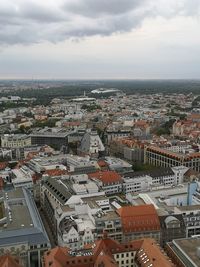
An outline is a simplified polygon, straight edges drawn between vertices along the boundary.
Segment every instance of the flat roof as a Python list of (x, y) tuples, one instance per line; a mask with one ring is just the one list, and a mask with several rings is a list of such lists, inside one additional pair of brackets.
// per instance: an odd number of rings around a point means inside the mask
[(90, 208), (92, 209), (96, 208), (99, 209), (100, 207), (97, 203), (97, 201), (104, 200), (110, 200), (105, 196), (98, 196), (96, 197), (91, 197), (93, 198), (89, 197), (84, 197), (82, 200), (89, 205)]
[(101, 217), (95, 216), (95, 220), (110, 220), (119, 219), (120, 221), (120, 216), (118, 215), (116, 211), (105, 211), (104, 214), (103, 213)]
[(9, 199), (22, 198), (24, 198), (24, 196), (23, 192), (20, 188), (18, 189), (6, 192), (5, 195), (7, 194)]
[(40, 217), (36, 206), (31, 194), (27, 189), (23, 188), (17, 188), (17, 189), (4, 193), (4, 200), (5, 212), (7, 219), (4, 224), (1, 228), (0, 235), (0, 246), (4, 247), (8, 245), (9, 246), (12, 244), (27, 243), (31, 245), (34, 244), (42, 244), (46, 243), (49, 244), (49, 240), (46, 232)]
[(33, 222), (32, 220), (28, 209), (27, 206), (19, 205), (15, 205), (17, 206), (12, 206), (11, 211), (12, 221), (10, 221), (7, 225), (6, 229), (9, 230), (17, 229), (22, 228), (32, 228), (33, 226)]
[(200, 211), (200, 205), (189, 205), (187, 206), (181, 206), (177, 207), (179, 210), (184, 211), (192, 211), (196, 210)]
[(28, 138), (30, 138), (30, 136), (25, 134), (13, 134), (9, 135), (6, 134), (0, 137), (2, 138), (0, 139), (4, 139), (10, 141), (15, 141), (24, 139), (24, 140)]
[[(178, 256), (180, 256), (182, 260), (184, 260), (183, 259), (179, 253), (179, 250), (186, 258), (189, 257), (195, 265), (192, 265), (188, 266), (187, 264), (187, 267), (193, 266), (197, 266), (200, 267), (200, 257), (198, 257), (197, 252), (197, 248), (200, 248), (200, 238), (187, 238), (189, 239), (184, 239), (174, 240), (173, 243), (178, 249)], [(176, 251), (177, 253), (177, 250)]]
[(154, 170), (139, 171), (129, 172), (124, 174), (124, 177), (132, 178), (144, 176), (156, 177), (165, 176), (170, 176), (174, 175), (174, 173), (172, 169), (173, 168), (164, 168), (160, 167), (162, 168), (152, 169)]
[(39, 129), (35, 131), (28, 136), (33, 137), (49, 137), (64, 138), (68, 136), (71, 132), (72, 131), (69, 131), (63, 128), (42, 128), (44, 129)]

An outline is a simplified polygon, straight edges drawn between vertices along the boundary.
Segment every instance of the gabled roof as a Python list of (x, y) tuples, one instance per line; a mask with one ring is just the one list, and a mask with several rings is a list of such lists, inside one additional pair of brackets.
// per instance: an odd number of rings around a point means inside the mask
[(175, 265), (171, 262), (169, 258), (162, 253), (160, 249), (155, 242), (155, 240), (148, 238), (149, 239), (144, 239), (140, 249), (137, 253), (136, 255), (137, 261), (138, 262), (140, 267), (152, 266), (153, 267), (175, 267)]
[(122, 182), (122, 178), (117, 172), (113, 171), (101, 171), (97, 172), (88, 174), (89, 178), (96, 178), (101, 181), (102, 181), (103, 184), (108, 184)]
[(102, 251), (106, 252), (108, 255), (112, 255), (112, 253), (116, 253), (118, 251), (124, 251), (124, 246), (122, 245), (118, 242), (117, 241), (110, 238), (105, 237), (95, 242), (95, 247), (93, 248), (93, 252), (95, 256), (96, 259), (97, 257), (100, 253)]
[(97, 258), (96, 263), (95, 261), (94, 267), (100, 267), (98, 266), (105, 267), (116, 267), (120, 266), (118, 264), (113, 257), (104, 253), (104, 251), (101, 251)]
[(129, 206), (121, 207), (121, 208), (117, 210), (117, 212), (121, 218), (123, 231), (126, 233), (127, 232), (139, 232), (152, 231), (156, 231), (160, 230), (160, 223), (158, 215), (154, 206), (152, 204), (150, 205)]
[[(45, 267), (49, 266), (54, 267), (64, 267), (66, 262), (68, 258), (68, 248), (61, 247), (57, 247), (52, 249), (51, 250), (51, 251), (46, 252), (44, 255)], [(52, 265), (49, 265), (50, 264)]]
[(68, 186), (66, 186), (58, 180), (54, 178), (47, 178), (44, 183), (44, 185), (60, 202), (60, 203), (64, 205), (65, 203), (72, 195), (69, 191), (67, 187)]
[[(57, 264), (59, 263), (60, 265), (61, 266), (63, 266), (62, 263), (65, 262), (66, 262), (68, 252), (68, 248), (58, 247), (60, 248), (57, 248), (55, 249), (54, 258), (57, 262)], [(57, 265), (55, 266), (58, 267), (59, 265)]]
[(153, 205), (151, 203), (150, 205), (146, 205), (132, 206), (127, 206), (121, 207), (121, 208), (117, 210), (117, 212), (120, 216), (124, 218), (127, 217), (133, 217), (147, 215), (157, 215), (157, 213)]
[[(114, 254), (124, 253), (133, 251), (136, 252), (136, 258), (137, 266), (144, 267), (150, 266), (155, 267), (175, 267), (171, 262), (168, 257), (163, 254), (160, 248), (153, 239), (147, 238), (139, 240), (135, 240), (125, 244), (120, 244), (120, 243), (109, 238), (104, 233), (104, 237), (91, 245), (90, 256), (84, 254), (86, 253), (81, 254), (81, 249), (80, 251), (72, 252), (68, 249), (63, 247), (57, 247), (49, 251), (44, 254), (44, 267), (102, 267), (117, 267), (118, 265), (114, 258)], [(85, 252), (90, 252), (87, 248)]]
[(103, 160), (99, 160), (98, 163), (99, 167), (108, 167), (108, 163), (107, 162)]

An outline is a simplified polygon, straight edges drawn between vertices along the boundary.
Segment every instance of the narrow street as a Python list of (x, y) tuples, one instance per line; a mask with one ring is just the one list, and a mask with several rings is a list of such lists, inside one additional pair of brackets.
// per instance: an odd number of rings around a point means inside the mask
[(41, 208), (38, 208), (39, 213), (41, 217), (43, 223), (48, 236), (51, 244), (51, 246), (53, 249), (56, 245), (56, 243), (51, 230), (48, 223), (45, 215)]

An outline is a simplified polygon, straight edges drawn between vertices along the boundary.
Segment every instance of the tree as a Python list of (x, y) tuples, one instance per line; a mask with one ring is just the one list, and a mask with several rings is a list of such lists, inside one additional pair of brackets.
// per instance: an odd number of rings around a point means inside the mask
[(166, 122), (160, 127), (156, 130), (156, 134), (160, 136), (161, 135), (168, 135), (170, 134), (170, 130), (172, 127), (175, 121), (175, 119), (172, 119)]
[(26, 133), (26, 130), (24, 125), (21, 125), (19, 129), (22, 134)]
[(51, 119), (44, 121), (36, 121), (33, 125), (33, 127), (48, 127), (52, 128), (55, 127), (56, 122), (60, 120), (58, 119), (54, 118), (56, 119)]

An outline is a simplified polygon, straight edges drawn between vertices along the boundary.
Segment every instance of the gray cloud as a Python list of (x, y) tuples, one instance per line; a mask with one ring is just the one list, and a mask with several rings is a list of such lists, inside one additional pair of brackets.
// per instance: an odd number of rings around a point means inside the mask
[(79, 14), (88, 17), (98, 17), (104, 15), (120, 15), (126, 13), (127, 13), (137, 8), (146, 2), (145, 0), (108, 0), (102, 0), (98, 1), (92, 0), (75, 0), (73, 1), (65, 2), (64, 7), (67, 11), (71, 11), (73, 13)]
[(110, 34), (127, 32), (141, 25), (141, 24), (146, 17), (159, 15), (164, 16), (174, 16), (177, 14), (188, 16), (193, 15), (198, 15), (199, 0), (168, 0), (166, 6), (166, 0), (60, 0), (56, 1), (50, 0), (46, 1), (32, 0), (0, 0), (0, 44), (8, 45), (19, 44), (28, 44), (37, 43), (45, 41), (56, 42), (62, 41), (68, 38), (79, 38), (98, 35), (106, 36)]
[(183, 14), (186, 15), (191, 16), (195, 15), (199, 15), (200, 13), (200, 1), (198, 0), (193, 0), (189, 1), (185, 0), (184, 3), (183, 8), (182, 6), (183, 12)]

